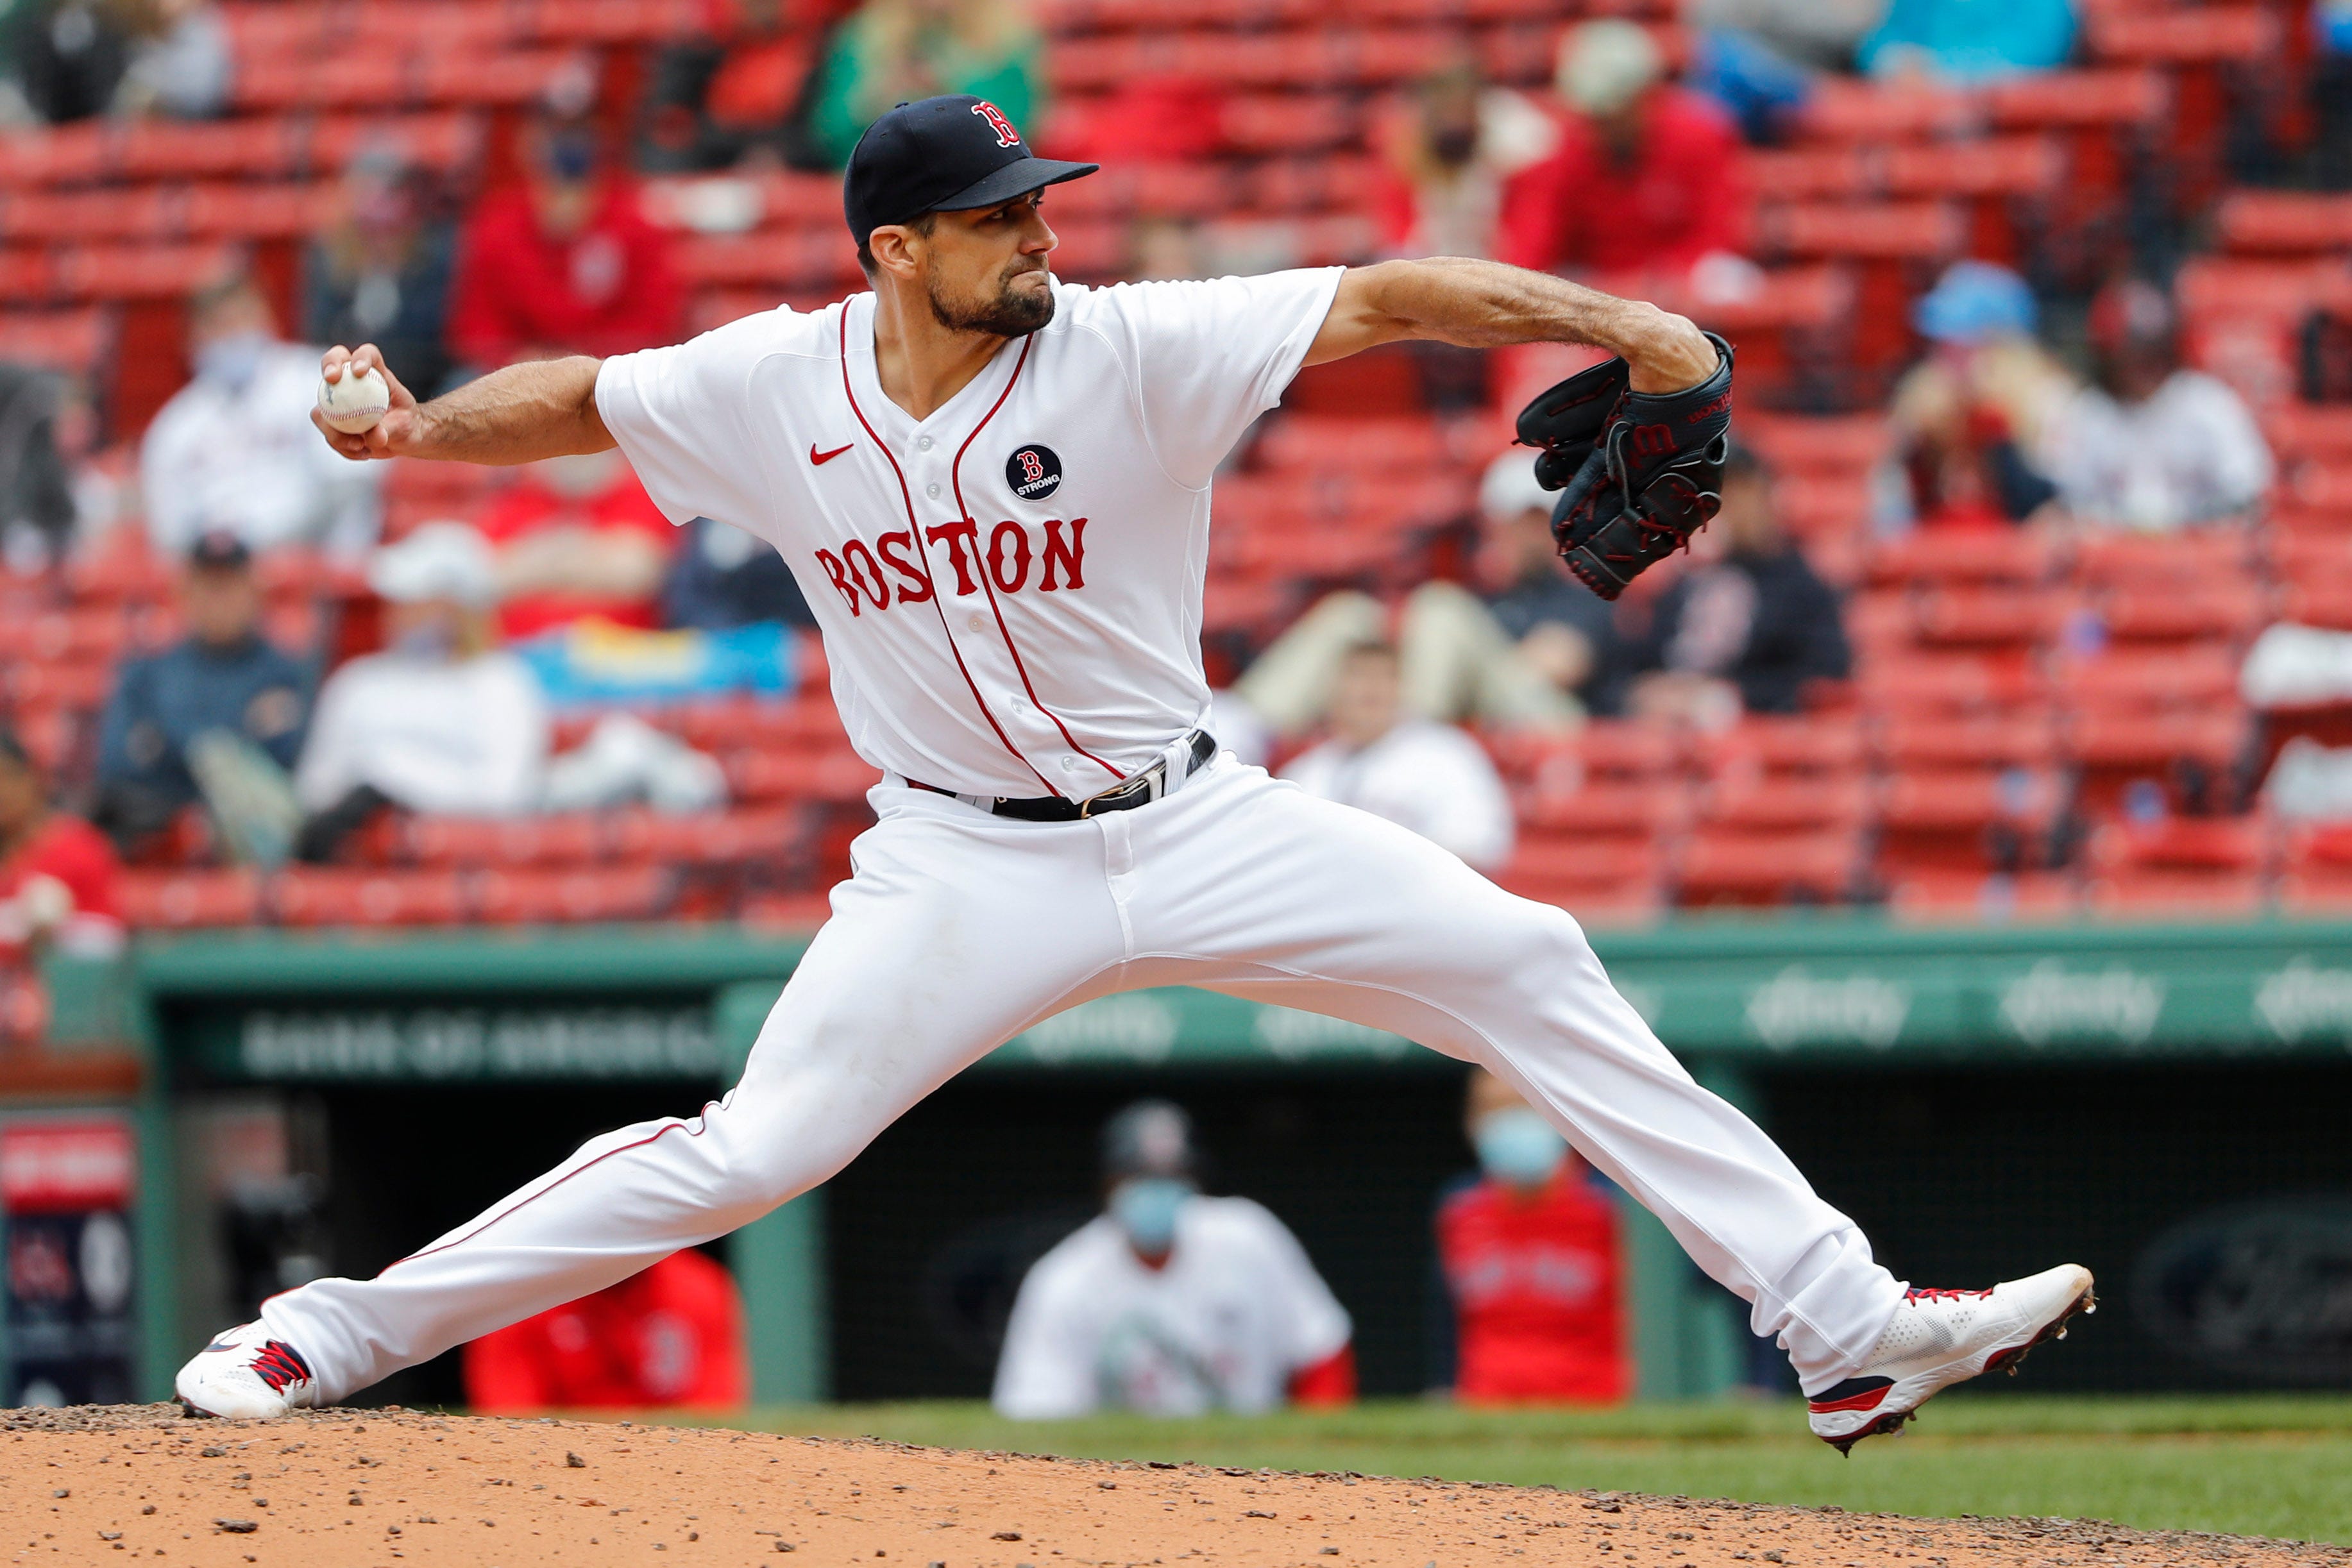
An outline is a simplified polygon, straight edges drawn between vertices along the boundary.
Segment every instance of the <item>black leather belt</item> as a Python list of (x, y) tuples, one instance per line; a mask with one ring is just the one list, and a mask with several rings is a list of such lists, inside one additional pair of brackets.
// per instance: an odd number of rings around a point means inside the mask
[[(983, 808), (998, 816), (1038, 822), (1063, 822), (1082, 820), (1097, 813), (1132, 809), (1160, 799), (1164, 794), (1168, 759), (1164, 758), (1139, 774), (1092, 796), (1078, 800), (1057, 796), (1032, 798), (977, 798), (911, 779), (906, 780), (911, 787), (978, 803), (984, 799), (993, 800)], [(1206, 730), (1195, 730), (1189, 738), (1186, 777), (1205, 765), (1215, 754), (1217, 745)]]

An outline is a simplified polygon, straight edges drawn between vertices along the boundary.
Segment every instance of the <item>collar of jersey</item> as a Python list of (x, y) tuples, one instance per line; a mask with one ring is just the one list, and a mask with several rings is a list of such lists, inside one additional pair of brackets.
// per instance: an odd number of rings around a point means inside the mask
[(847, 328), (850, 382), (859, 409), (897, 454), (907, 455), (915, 437), (929, 433), (942, 446), (968, 434), (1001, 393), (1020, 358), (1020, 343), (1009, 340), (981, 371), (926, 419), (919, 422), (887, 396), (878, 382), (878, 361), (874, 340), (876, 298), (870, 292), (853, 297), (845, 307), (850, 313)]

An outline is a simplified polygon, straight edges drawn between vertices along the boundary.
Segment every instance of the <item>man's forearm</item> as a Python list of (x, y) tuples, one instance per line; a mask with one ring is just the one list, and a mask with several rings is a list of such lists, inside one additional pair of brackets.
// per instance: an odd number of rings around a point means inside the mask
[(1696, 383), (1713, 371), (1717, 360), (1713, 347), (1690, 321), (1647, 303), (1619, 298), (1549, 275), (1480, 259), (1443, 257), (1387, 263), (1365, 270), (1371, 304), (1392, 323), (1387, 336), (1423, 339), (1477, 348), (1549, 341), (1590, 344), (1623, 356), (1634, 366), (1637, 390), (1666, 390)]
[(414, 455), (499, 465), (517, 465), (559, 455), (601, 452), (615, 444), (596, 409), (594, 391), (600, 361), (587, 356), (510, 364), (421, 405)]

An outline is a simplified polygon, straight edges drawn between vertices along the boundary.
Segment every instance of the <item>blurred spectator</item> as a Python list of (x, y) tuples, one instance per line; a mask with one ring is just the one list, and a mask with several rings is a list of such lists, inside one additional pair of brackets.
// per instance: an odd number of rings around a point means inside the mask
[(710, 31), (665, 48), (654, 58), (637, 164), (648, 172), (679, 172), (728, 168), (753, 156), (770, 162), (802, 162), (803, 152), (798, 114), (808, 82), (818, 29), (795, 23), (793, 7), (783, 0), (716, 0)]
[(895, 104), (939, 94), (971, 94), (993, 103), (1016, 127), (1027, 128), (1041, 106), (1040, 38), (1024, 7), (1013, 0), (870, 0), (839, 31), (825, 60), (811, 112), (814, 139), (835, 168), (843, 167), (867, 125)]
[(451, 371), (445, 336), (455, 245), (453, 225), (426, 212), (422, 175), (393, 145), (382, 144), (360, 153), (344, 172), (337, 217), (310, 241), (304, 256), (302, 286), (305, 337), (312, 342), (350, 346), (373, 342), (395, 376), (423, 400), (443, 389)]
[(2073, 47), (2076, 21), (2070, 0), (1892, 0), (1884, 23), (1861, 44), (1856, 59), (1864, 70), (1878, 77), (1920, 73), (1960, 83), (1978, 83), (2023, 72), (2053, 69), (2066, 63)]
[(711, 1411), (740, 1409), (750, 1401), (751, 1386), (741, 1296), (728, 1270), (702, 1251), (688, 1249), (670, 1256), (616, 1285), (535, 1315), (466, 1344), (462, 1360), (467, 1403), (477, 1414), (499, 1415), (551, 1410), (678, 1408)]
[(1635, 716), (1665, 718), (1713, 729), (1748, 713), (1794, 713), (1801, 707), (1810, 683), (1847, 678), (1852, 662), (1840, 601), (1779, 525), (1769, 471), (1750, 450), (1735, 446), (1723, 480), (1721, 510), (1709, 527), (1692, 537), (1689, 566), (1668, 585), (1628, 639), (1627, 663), (1633, 673), (1623, 706)]
[(250, 277), (240, 274), (199, 292), (189, 304), (194, 379), (165, 403), (147, 430), (141, 453), (141, 475), (148, 528), (157, 554), (184, 558), (199, 535), (217, 528), (236, 532), (256, 553), (289, 546), (313, 546), (340, 558), (356, 559), (373, 545), (378, 532), (380, 466), (344, 460), (322, 441), (310, 420), (320, 375), (319, 350), (278, 340), (269, 306)]
[(1904, 482), (1895, 487), (1899, 519), (1925, 526), (2000, 527), (2028, 519), (2055, 497), (2055, 488), (2023, 455), (2042, 446), (2044, 425), (2074, 392), (2074, 380), (2034, 339), (2039, 305), (2024, 280), (2007, 267), (1970, 259), (1952, 265), (1914, 308), (1914, 325), (1931, 344), (1927, 355), (1903, 376), (1893, 395), (1891, 416)]
[(1494, 1405), (1563, 1401), (1614, 1404), (1626, 1398), (1633, 1385), (1624, 1321), (1622, 1241), (1618, 1210), (1552, 1124), (1493, 1074), (1474, 1067), (1467, 1086), (1465, 1130), (1479, 1160), (1480, 1175), (1452, 1188), (1441, 1200), (1435, 1222), (1437, 1253), (1451, 1315), (1454, 1393), (1465, 1404)]
[(1717, 101), (1734, 120), (1747, 141), (1766, 146), (1786, 140), (1812, 93), (1812, 75), (1754, 35), (1727, 28), (1699, 32), (1693, 37), (1686, 79), (1691, 89)]
[(58, 424), (65, 395), (64, 379), (43, 367), (0, 361), (0, 559), (19, 570), (54, 564), (66, 556), (76, 521), (77, 507), (71, 478), (60, 449)]
[(593, 78), (583, 71), (562, 73), (521, 137), (524, 181), (485, 197), (466, 227), (450, 305), (449, 343), (457, 357), (478, 371), (571, 351), (606, 356), (672, 342), (680, 332), (684, 298), (681, 282), (669, 258), (669, 239), (643, 215), (635, 182), (614, 166), (590, 112), (594, 95)]
[(1473, 738), (1451, 726), (1403, 717), (1398, 651), (1387, 643), (1365, 643), (1349, 650), (1340, 664), (1328, 714), (1329, 737), (1294, 759), (1281, 773), (1311, 794), (1365, 810), (1419, 833), (1482, 870), (1492, 870), (1508, 859), (1514, 841), (1514, 823), (1508, 798), (1490, 759)]
[(323, 685), (295, 779), (296, 798), (306, 814), (304, 858), (326, 858), (341, 837), (387, 802), (413, 810), (484, 816), (513, 815), (537, 809), (550, 747), (550, 718), (544, 697), (522, 661), (498, 647), (492, 614), (498, 586), (491, 551), (478, 531), (457, 523), (429, 523), (376, 555), (369, 569), (370, 584), (387, 603), (388, 648), (342, 664)]
[(1384, 244), (1391, 253), (1410, 256), (1451, 256), (1484, 257), (1493, 256), (1506, 184), (1554, 152), (1559, 133), (1551, 118), (1520, 94), (1483, 81), (1475, 58), (1464, 51), (1422, 79), (1399, 110), (1383, 122), (1379, 139), (1381, 177), (1376, 195)]
[(181, 119), (205, 119), (219, 115), (227, 105), (233, 73), (231, 37), (219, 7), (206, 0), (126, 0), (125, 10), (132, 19), (129, 62), (114, 98), (118, 113), (156, 114)]
[(704, 517), (688, 522), (661, 588), (663, 623), (671, 627), (719, 631), (768, 621), (813, 629), (814, 621), (789, 568), (773, 547), (742, 530)]
[(1532, 268), (1588, 275), (1653, 274), (1679, 282), (1704, 258), (1718, 253), (1738, 254), (1745, 246), (1750, 215), (1737, 130), (1714, 101), (1664, 80), (1664, 59), (1648, 32), (1632, 22), (1611, 17), (1580, 24), (1562, 40), (1557, 85), (1563, 103), (1558, 151), (1514, 183), (1502, 219), (1499, 259)]
[(679, 532), (662, 516), (617, 448), (600, 453), (555, 456), (526, 465), (515, 484), (499, 492), (477, 521), (495, 552), (500, 593), (499, 625), (503, 636), (517, 639), (593, 615), (621, 625), (646, 628), (660, 625), (659, 593)]
[(178, 596), (187, 635), (171, 649), (131, 660), (122, 666), (101, 724), (95, 820), (127, 854), (198, 798), (198, 785), (187, 764), (188, 747), (196, 736), (215, 729), (243, 736), (286, 769), (296, 765), (306, 724), (310, 677), (303, 664), (268, 642), (261, 631), (262, 601), (243, 541), (221, 529), (200, 537), (187, 558)]
[(2318, 124), (2315, 173), (2321, 186), (2339, 191), (2352, 185), (2352, 0), (2316, 0), (2310, 11), (2313, 47), (2311, 96)]
[(16, 0), (0, 16), (9, 82), (12, 113), (0, 119), (30, 119), (62, 125), (102, 114), (111, 107), (130, 58), (131, 40), (121, 6), (111, 0)]
[[(1549, 520), (1555, 497), (1538, 484), (1524, 450), (1508, 449), (1491, 462), (1482, 482), (1479, 505), (1484, 525), (1475, 559), (1478, 593), (1443, 580), (1423, 583), (1406, 599), (1397, 643), (1403, 706), (1418, 717), (1507, 728), (1570, 729), (1609, 695), (1605, 683), (1618, 646), (1612, 608), (1573, 580), (1559, 559)], [(1236, 684), (1234, 695), (1251, 711), (1252, 723), (1295, 736), (1323, 720), (1343, 657), (1353, 646), (1382, 640), (1388, 616), (1378, 601), (1344, 590), (1326, 596), (1272, 643)]]
[(1691, 0), (1681, 8), (1684, 26), (1702, 32), (1737, 33), (1757, 40), (1785, 59), (1803, 67), (1830, 71), (1851, 69), (1859, 44), (1880, 26), (1886, 15), (1888, 0)]
[(1349, 1402), (1356, 1389), (1349, 1320), (1290, 1232), (1266, 1208), (1244, 1197), (1210, 1197), (1200, 1193), (1189, 1118), (1171, 1103), (1146, 1100), (1122, 1110), (1103, 1130), (1105, 1211), (1034, 1263), (1017, 1292), (996, 1375), (993, 1401), (1002, 1415), (1035, 1419), (1077, 1416), (1108, 1407), (1185, 1416), (1218, 1408), (1255, 1414), (1290, 1401), (1325, 1405)]
[(2273, 477), (2273, 457), (2255, 421), (2238, 393), (2220, 379), (2180, 364), (2176, 313), (2167, 293), (2145, 280), (2126, 277), (2108, 284), (2094, 300), (2088, 322), (2095, 384), (2079, 389), (2053, 410), (2040, 435), (2040, 465), (2056, 486), (2064, 506), (2081, 518), (2160, 532), (2242, 513), (2261, 497)]
[(116, 902), (117, 859), (107, 840), (85, 821), (52, 808), (44, 772), (14, 732), (0, 727), (0, 957), (16, 957), (53, 944), (63, 952), (103, 956), (120, 949), (124, 934)]

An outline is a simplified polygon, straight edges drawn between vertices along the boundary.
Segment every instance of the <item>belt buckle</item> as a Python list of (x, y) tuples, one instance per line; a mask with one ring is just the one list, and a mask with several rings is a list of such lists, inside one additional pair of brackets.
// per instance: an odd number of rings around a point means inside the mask
[(1078, 816), (1081, 821), (1090, 818), (1097, 806), (1122, 800), (1139, 789), (1150, 791), (1149, 798), (1157, 798), (1158, 786), (1165, 775), (1166, 762), (1162, 760), (1134, 778), (1121, 782), (1079, 802)]

